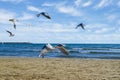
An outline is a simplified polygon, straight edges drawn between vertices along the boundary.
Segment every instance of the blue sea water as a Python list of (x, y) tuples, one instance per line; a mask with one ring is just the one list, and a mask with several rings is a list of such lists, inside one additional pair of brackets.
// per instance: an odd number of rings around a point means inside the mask
[[(53, 51), (46, 54), (45, 55), (46, 58), (84, 58), (99, 59), (120, 59), (120, 44), (64, 44), (66, 48), (69, 52), (69, 53), (68, 57), (67, 55), (65, 55), (58, 50)], [(0, 43), (0, 57), (31, 57), (38, 58), (38, 57), (40, 53), (40, 51), (45, 44), (40, 44), (24, 43), (3, 43), (5, 44)], [(52, 44), (54, 46), (58, 44)]]

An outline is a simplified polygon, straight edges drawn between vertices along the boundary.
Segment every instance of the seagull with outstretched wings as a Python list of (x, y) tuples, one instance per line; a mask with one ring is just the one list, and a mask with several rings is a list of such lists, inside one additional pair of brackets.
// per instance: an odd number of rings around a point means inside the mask
[(63, 53), (66, 55), (70, 55), (69, 54), (68, 52), (62, 44), (58, 44), (58, 45), (54, 47), (50, 44), (49, 43), (46, 45), (44, 45), (40, 53), (42, 54), (38, 56), (40, 57), (41, 55), (43, 59), (44, 57), (44, 55), (48, 52), (52, 51), (56, 49), (58, 49)]
[(9, 19), (9, 22), (10, 20), (13, 24), (15, 30), (16, 28), (16, 21), (19, 21), (14, 19)]
[(49, 13), (43, 12), (40, 13), (35, 16), (39, 17), (41, 15), (47, 18), (47, 19), (51, 19), (51, 17), (47, 14)]
[(75, 29), (78, 29), (76, 28), (80, 27), (85, 30), (84, 26), (86, 26), (82, 23), (81, 23), (77, 25)]

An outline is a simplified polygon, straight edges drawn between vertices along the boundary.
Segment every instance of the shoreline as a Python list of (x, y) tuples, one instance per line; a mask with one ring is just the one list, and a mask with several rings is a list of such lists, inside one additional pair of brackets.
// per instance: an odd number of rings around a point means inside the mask
[(0, 80), (21, 80), (19, 79), (24, 80), (97, 80), (95, 79), (102, 80), (119, 80), (120, 78), (120, 60), (108, 59), (96, 59), (98, 60), (92, 59), (83, 59), (65, 58), (30, 58), (16, 58), (18, 57), (13, 58), (5, 57), (1, 58), (0, 56)]
[(84, 57), (86, 58), (82, 57), (72, 57), (74, 58), (70, 57), (43, 57), (45, 58), (39, 57), (30, 57), (16, 56), (0, 56), (0, 58), (24, 58), (28, 59), (26, 58), (30, 59), (28, 58), (39, 59), (45, 59), (43, 58), (48, 59), (76, 59), (80, 60), (78, 59), (82, 60), (86, 59), (84, 60), (120, 60), (120, 57), (116, 57), (118, 58), (114, 57), (112, 58), (108, 57), (110, 58), (104, 57), (106, 58), (102, 57), (101, 58), (95, 57)]

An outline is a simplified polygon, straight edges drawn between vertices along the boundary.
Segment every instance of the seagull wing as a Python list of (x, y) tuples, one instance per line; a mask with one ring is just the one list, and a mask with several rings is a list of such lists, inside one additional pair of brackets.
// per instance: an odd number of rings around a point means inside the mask
[(43, 12), (40, 14), (42, 15), (48, 19), (52, 19), (51, 18), (48, 14), (49, 13)]
[(14, 29), (16, 29), (16, 25), (14, 21), (13, 23), (14, 27)]
[(64, 48), (66, 47), (59, 45), (61, 46), (57, 45), (55, 48), (59, 49), (61, 52), (67, 55), (69, 55), (68, 51)]
[(49, 51), (46, 49), (42, 49), (40, 52), (39, 58), (41, 55), (42, 57), (43, 59), (44, 57), (44, 55)]
[(45, 48), (41, 50), (41, 54), (44, 54), (48, 52), (50, 50), (48, 50)]
[(43, 15), (47, 18), (50, 19), (52, 18), (48, 15)]
[(39, 58), (41, 55), (43, 59), (44, 57), (44, 56), (48, 51), (46, 45), (45, 44), (40, 52)]
[(7, 30), (5, 31), (7, 32), (11, 35), (9, 36), (14, 36), (14, 34), (11, 34), (13, 33)]
[(11, 36), (12, 33), (10, 31), (6, 30), (6, 32), (8, 32)]
[[(46, 53), (51, 51), (55, 49), (54, 48), (51, 44), (47, 44), (46, 46), (45, 44), (40, 52), (43, 59), (44, 57), (44, 56)], [(40, 58), (40, 55), (39, 56)]]
[(13, 22), (15, 20), (13, 19), (9, 19), (9, 21)]
[(75, 29), (76, 29), (80, 26), (78, 24)]
[(81, 24), (81, 28), (85, 30), (84, 25), (85, 24)]

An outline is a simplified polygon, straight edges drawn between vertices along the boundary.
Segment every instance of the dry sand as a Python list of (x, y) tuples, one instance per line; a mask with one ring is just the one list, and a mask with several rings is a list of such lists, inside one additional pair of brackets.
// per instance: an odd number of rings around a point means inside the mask
[(120, 80), (120, 60), (99, 60), (81, 59), (50, 59), (32, 58), (0, 58), (0, 80)]

